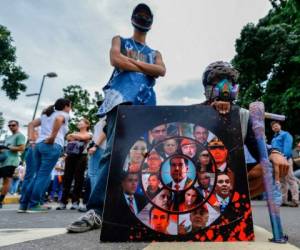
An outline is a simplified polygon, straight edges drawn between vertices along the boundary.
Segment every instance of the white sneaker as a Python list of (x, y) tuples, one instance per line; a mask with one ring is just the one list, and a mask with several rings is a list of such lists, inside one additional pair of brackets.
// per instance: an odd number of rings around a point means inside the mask
[(81, 204), (78, 209), (79, 212), (87, 212), (87, 209), (85, 204)]
[(79, 206), (77, 202), (72, 203), (72, 206), (70, 208), (70, 210), (78, 210)]
[(70, 225), (67, 227), (67, 231), (70, 233), (80, 233), (95, 229), (101, 228), (102, 224), (102, 221), (99, 215), (93, 210), (89, 210), (88, 212), (81, 217), (80, 216), (79, 220), (75, 221)]

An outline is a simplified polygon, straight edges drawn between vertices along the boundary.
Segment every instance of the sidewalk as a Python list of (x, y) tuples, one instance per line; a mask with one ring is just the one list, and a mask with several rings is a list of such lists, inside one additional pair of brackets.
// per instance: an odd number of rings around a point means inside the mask
[(86, 233), (78, 234), (66, 234), (65, 227), (84, 214), (69, 209), (62, 211), (54, 210), (58, 203), (51, 203), (52, 208), (48, 213), (30, 214), (29, 213), (21, 214), (17, 213), (18, 204), (12, 204), (4, 205), (0, 212), (0, 246), (1, 250), (38, 249), (45, 249), (64, 250), (68, 249), (109, 250), (121, 249), (140, 250), (145, 248), (149, 250), (172, 249), (170, 250), (185, 249), (221, 250), (231, 249), (236, 250), (292, 250), (299, 249), (300, 245), (300, 234), (299, 230), (300, 218), (299, 216), (300, 208), (283, 207), (281, 210), (281, 215), (284, 231), (289, 237), (290, 244), (279, 244), (268, 242), (271, 237), (271, 227), (266, 202), (256, 201), (252, 203), (255, 228), (256, 238), (254, 242), (250, 242), (204, 243), (193, 242), (185, 243), (118, 243), (99, 243), (100, 230), (94, 230)]

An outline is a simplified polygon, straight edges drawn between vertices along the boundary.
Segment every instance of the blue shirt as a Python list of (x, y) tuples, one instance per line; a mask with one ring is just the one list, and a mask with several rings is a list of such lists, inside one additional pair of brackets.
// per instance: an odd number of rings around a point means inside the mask
[[(116, 106), (123, 103), (135, 105), (156, 105), (156, 97), (153, 88), (155, 84), (155, 78), (140, 72), (125, 71), (118, 68), (115, 68), (111, 77), (109, 81), (103, 89), (105, 97), (103, 103), (99, 109), (97, 114), (101, 117), (110, 111)], [(133, 40), (132, 38), (124, 38), (120, 37), (121, 41), (121, 46), (120, 50), (122, 54), (128, 57), (151, 64), (154, 64), (156, 59), (156, 51), (152, 49), (146, 45)]]
[(275, 134), (272, 140), (271, 145), (272, 143), (272, 148), (275, 149), (279, 150), (280, 152), (284, 154), (284, 156), (288, 159), (292, 157), (292, 149), (293, 139), (290, 133), (282, 130), (280, 132)]

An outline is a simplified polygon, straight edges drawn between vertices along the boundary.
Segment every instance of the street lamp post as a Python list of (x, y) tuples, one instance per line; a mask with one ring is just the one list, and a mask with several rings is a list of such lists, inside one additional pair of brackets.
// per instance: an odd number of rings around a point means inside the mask
[(40, 98), (42, 91), (44, 83), (46, 77), (52, 78), (57, 77), (57, 74), (54, 72), (50, 72), (44, 75), (43, 76), (41, 84), (39, 93), (27, 94), (26, 96), (30, 97), (31, 96), (36, 96), (37, 94), (38, 98), (35, 106), (35, 108), (32, 120), (34, 120), (36, 115), (37, 109), (39, 104)]

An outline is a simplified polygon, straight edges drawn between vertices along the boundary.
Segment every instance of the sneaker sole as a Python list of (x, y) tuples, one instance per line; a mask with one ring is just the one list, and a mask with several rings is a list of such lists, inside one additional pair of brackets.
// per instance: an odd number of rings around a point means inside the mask
[(48, 211), (49, 210), (45, 210), (43, 211), (44, 210), (37, 211), (31, 210), (27, 210), (27, 213), (47, 213)]
[(65, 229), (67, 229), (68, 233), (83, 233), (91, 230), (94, 228), (87, 228), (73, 227), (69, 226)]
[(17, 210), (17, 213), (27, 213), (27, 210)]

